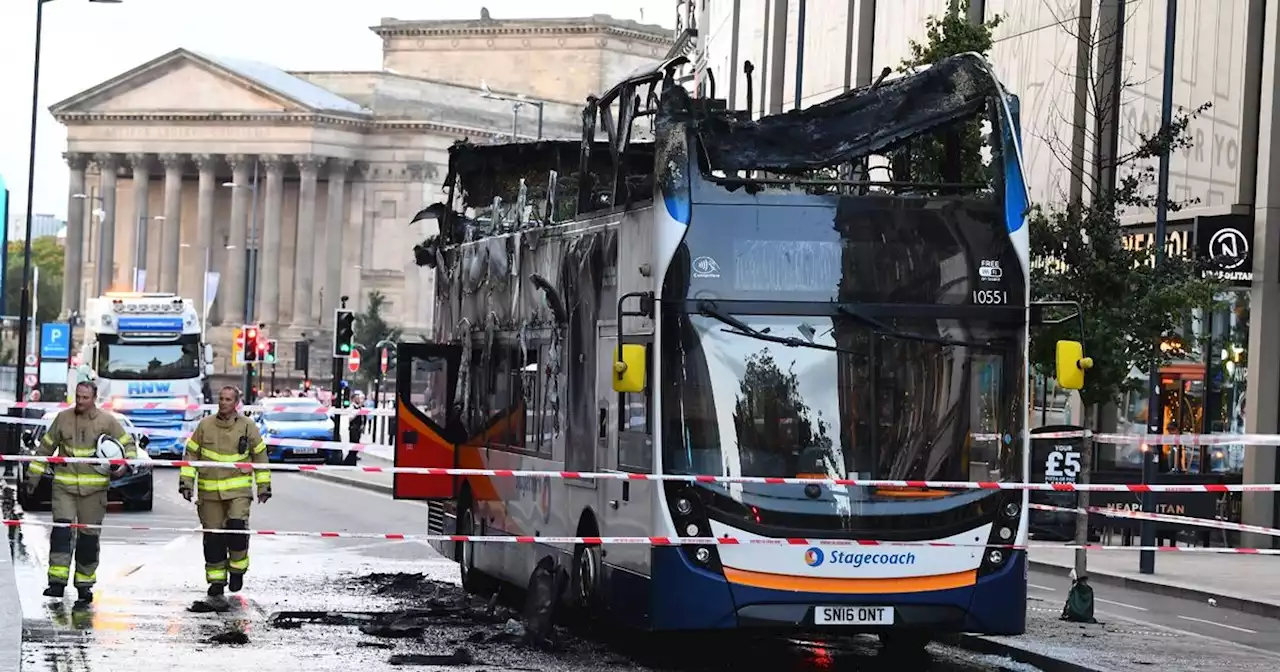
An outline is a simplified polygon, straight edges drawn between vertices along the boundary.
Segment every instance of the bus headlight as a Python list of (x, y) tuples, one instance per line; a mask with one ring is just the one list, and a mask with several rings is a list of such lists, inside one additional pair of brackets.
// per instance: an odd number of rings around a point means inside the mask
[(1007, 542), (1012, 539), (1014, 534), (1013, 530), (1007, 527), (1000, 527), (997, 534), (1001, 540)]
[(697, 524), (691, 523), (686, 526), (685, 531), (688, 536), (694, 537), (699, 536), (700, 530)]
[(1004, 561), (1004, 555), (1002, 551), (997, 549), (990, 551), (988, 555), (988, 559), (992, 565), (998, 565)]
[(695, 559), (700, 563), (705, 564), (709, 562), (711, 558), (710, 550), (706, 548), (698, 548), (695, 553)]
[(1003, 513), (1006, 518), (1015, 519), (1020, 515), (1020, 505), (1016, 502), (1007, 502), (1003, 508)]
[(693, 510), (693, 504), (686, 498), (680, 498), (676, 503), (676, 509), (679, 514), (683, 516), (687, 516), (691, 514)]

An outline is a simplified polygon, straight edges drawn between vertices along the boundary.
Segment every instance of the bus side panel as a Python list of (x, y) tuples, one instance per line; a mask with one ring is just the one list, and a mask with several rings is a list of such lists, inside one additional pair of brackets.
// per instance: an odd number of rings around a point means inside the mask
[(730, 629), (738, 625), (737, 613), (728, 582), (723, 576), (695, 566), (679, 546), (652, 548), (652, 577), (650, 583), (651, 629), (662, 631)]

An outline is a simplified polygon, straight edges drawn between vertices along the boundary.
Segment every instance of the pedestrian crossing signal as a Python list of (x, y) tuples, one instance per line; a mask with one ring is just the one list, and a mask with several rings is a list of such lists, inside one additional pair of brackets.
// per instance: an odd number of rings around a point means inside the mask
[(274, 338), (266, 342), (263, 353), (262, 362), (269, 364), (277, 364), (277, 342)]

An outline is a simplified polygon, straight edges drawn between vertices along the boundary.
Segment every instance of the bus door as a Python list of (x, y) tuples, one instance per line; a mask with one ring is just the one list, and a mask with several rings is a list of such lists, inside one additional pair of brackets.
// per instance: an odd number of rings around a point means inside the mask
[[(399, 343), (398, 347), (395, 405), (394, 464), (398, 467), (452, 468), (457, 466), (457, 445), (460, 441), (461, 425), (454, 401), (462, 349), (460, 345), (423, 343)], [(393, 498), (398, 499), (429, 500), (451, 499), (455, 496), (458, 480), (456, 476), (396, 473), (393, 480)]]

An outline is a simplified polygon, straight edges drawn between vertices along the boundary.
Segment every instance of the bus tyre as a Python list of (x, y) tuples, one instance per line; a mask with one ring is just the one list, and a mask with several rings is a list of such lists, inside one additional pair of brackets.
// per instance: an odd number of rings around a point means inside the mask
[(894, 655), (909, 655), (922, 653), (931, 640), (928, 632), (908, 630), (892, 630), (879, 633), (878, 636), (883, 649)]
[[(573, 601), (573, 610), (581, 619), (588, 619), (596, 614), (600, 605), (601, 571), (601, 547), (597, 545), (580, 545), (575, 546), (574, 562), (572, 575)], [(596, 536), (592, 533), (579, 536)]]
[[(461, 542), (456, 542), (455, 551), (455, 559), (459, 565), (462, 586), (466, 592), (473, 593), (481, 592), (482, 584), (480, 574), (475, 568), (474, 554), (475, 546), (474, 542)], [(477, 526), (470, 502), (464, 502), (458, 512), (457, 525), (457, 535), (475, 535)]]

